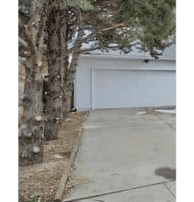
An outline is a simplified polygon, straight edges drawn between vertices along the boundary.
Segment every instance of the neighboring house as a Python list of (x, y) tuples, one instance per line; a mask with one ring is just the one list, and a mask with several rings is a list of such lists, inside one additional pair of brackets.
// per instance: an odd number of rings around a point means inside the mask
[(131, 53), (124, 56), (118, 55), (118, 52), (113, 51), (110, 53), (103, 53), (100, 51), (94, 51), (89, 54), (81, 55), (80, 56), (75, 79), (74, 106), (78, 111), (87, 110), (119, 108), (136, 107), (143, 107), (152, 106), (160, 108), (161, 107), (176, 107), (176, 68), (175, 45), (173, 45), (166, 49), (160, 59), (156, 60), (149, 55), (149, 52), (146, 53), (142, 52), (135, 48)]

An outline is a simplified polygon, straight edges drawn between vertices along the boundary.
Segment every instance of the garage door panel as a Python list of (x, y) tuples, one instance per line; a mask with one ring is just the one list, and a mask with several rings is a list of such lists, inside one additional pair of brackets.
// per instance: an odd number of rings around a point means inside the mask
[(96, 70), (94, 78), (94, 107), (98, 109), (107, 108), (135, 107), (154, 106), (163, 106), (176, 105), (175, 96), (176, 91), (175, 87), (176, 83), (175, 79), (175, 72), (153, 71), (144, 71), (116, 70)]

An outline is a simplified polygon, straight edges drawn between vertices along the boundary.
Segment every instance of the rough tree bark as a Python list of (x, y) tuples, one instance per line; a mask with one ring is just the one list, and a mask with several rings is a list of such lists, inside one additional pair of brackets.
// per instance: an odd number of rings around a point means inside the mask
[(25, 66), (25, 83), (24, 92), (20, 97), (20, 105), (23, 110), (23, 114), (20, 119), (19, 140), (19, 165), (24, 166), (43, 161), (43, 146), (44, 140), (49, 141), (58, 137), (58, 123), (62, 121), (66, 112), (70, 110), (73, 88), (74, 70), (68, 69), (67, 56), (66, 35), (68, 34), (66, 21), (67, 15), (66, 2), (61, 0), (50, 1), (42, 0), (43, 1), (34, 0), (31, 5), (31, 15), (28, 17), (19, 12), (19, 29), (20, 43), (23, 43), (26, 52), (24, 61), (20, 58), (21, 65)]
[(48, 115), (48, 119), (45, 123), (45, 136), (46, 140), (56, 139), (58, 136), (58, 123), (62, 121), (63, 117), (62, 111), (63, 105), (63, 93), (65, 74), (65, 70), (66, 62), (63, 58), (62, 53), (66, 53), (66, 5), (64, 1), (57, 1), (53, 3), (49, 0), (50, 7), (50, 11), (48, 16), (47, 25), (48, 40), (47, 41), (48, 53), (47, 51), (48, 67), (49, 77), (45, 84), (48, 86), (44, 91), (45, 113), (49, 114)]
[(19, 62), (25, 66), (25, 71), (26, 75), (25, 80), (24, 94), (20, 98), (20, 103), (23, 107), (23, 114), (19, 122), (19, 166), (25, 166), (35, 163), (35, 162), (39, 163), (43, 161), (43, 145), (44, 141), (43, 128), (43, 104), (42, 99), (43, 79), (44, 75), (48, 74), (48, 66), (44, 56), (47, 47), (43, 44), (43, 40), (46, 36), (45, 27), (47, 16), (46, 11), (48, 7), (47, 0), (41, 1), (33, 1), (31, 5), (32, 14), (28, 17), (23, 14), (19, 11), (19, 35), (23, 40), (27, 44), (25, 57), (25, 61), (20, 60)]

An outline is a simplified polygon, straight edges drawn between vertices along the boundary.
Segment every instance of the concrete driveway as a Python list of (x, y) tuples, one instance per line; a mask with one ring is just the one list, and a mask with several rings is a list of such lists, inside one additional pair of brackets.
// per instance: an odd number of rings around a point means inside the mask
[(142, 114), (139, 110), (124, 109), (102, 110), (91, 112), (88, 119), (85, 123), (81, 146), (81, 150), (76, 159), (75, 164), (75, 168), (73, 171), (73, 175), (84, 179), (88, 182), (75, 186), (74, 193), (66, 195), (64, 201), (75, 201), (88, 202), (92, 201), (117, 202), (175, 202), (176, 158), (176, 123), (175, 125), (176, 118), (175, 114), (160, 113), (154, 114)]

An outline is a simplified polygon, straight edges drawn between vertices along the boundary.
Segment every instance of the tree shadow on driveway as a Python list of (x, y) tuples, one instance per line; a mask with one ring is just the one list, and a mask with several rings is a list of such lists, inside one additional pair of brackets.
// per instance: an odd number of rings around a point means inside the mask
[(176, 169), (172, 169), (168, 167), (162, 167), (155, 170), (155, 175), (163, 177), (167, 179), (176, 180)]

